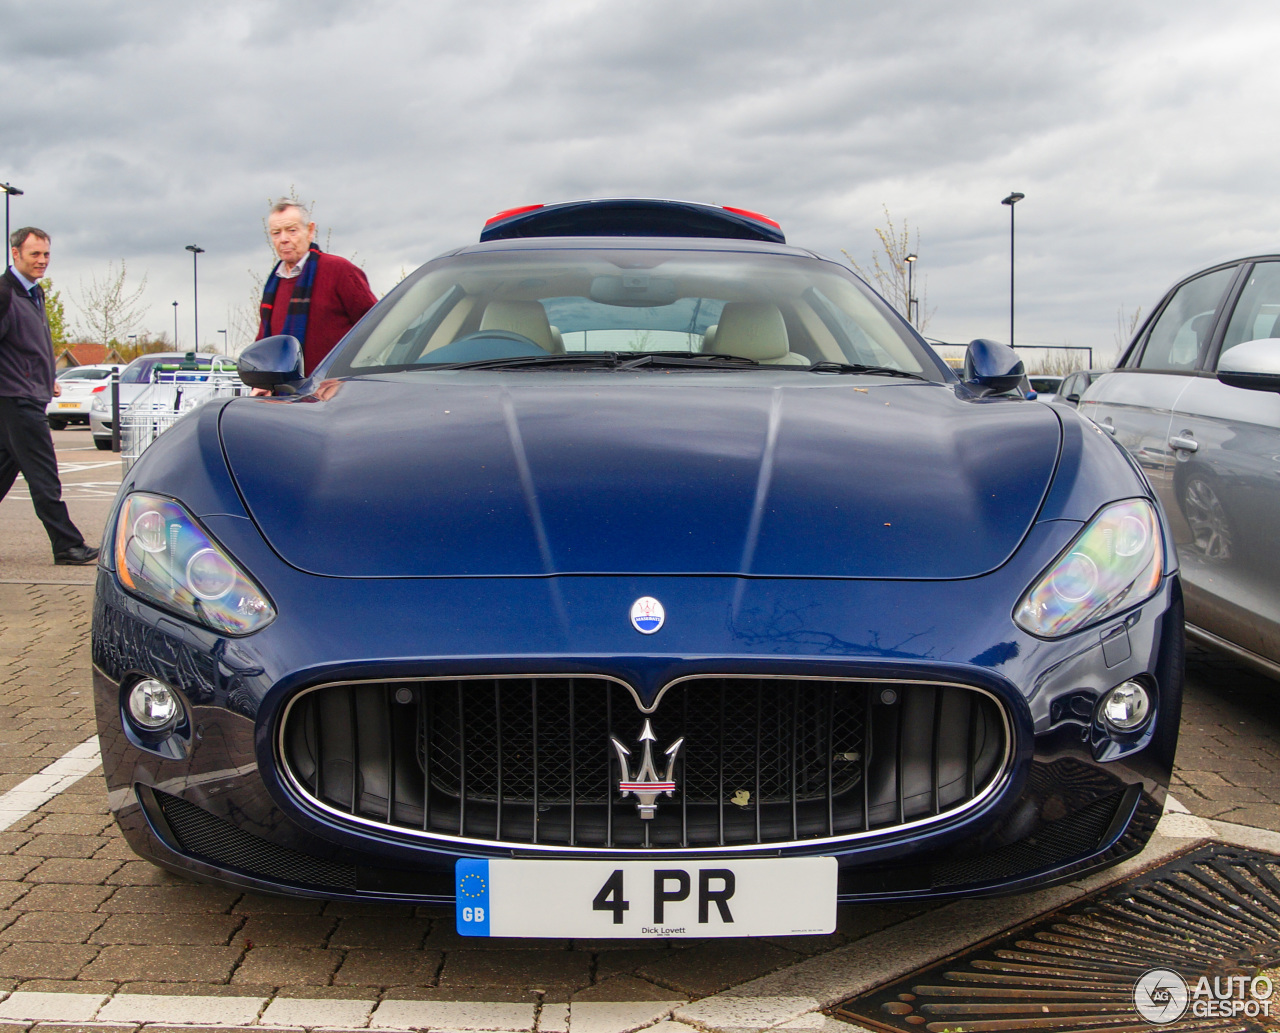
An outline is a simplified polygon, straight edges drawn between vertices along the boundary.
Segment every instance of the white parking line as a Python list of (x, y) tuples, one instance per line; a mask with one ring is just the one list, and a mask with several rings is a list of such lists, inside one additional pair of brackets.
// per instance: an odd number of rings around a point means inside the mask
[[(114, 496), (121, 482), (117, 481), (68, 482), (62, 484), (63, 499), (90, 498), (102, 497), (109, 498)], [(30, 500), (30, 493), (20, 476), (15, 486), (6, 498), (10, 497), (25, 500)]]
[(94, 735), (72, 749), (38, 773), (28, 778), (17, 786), (0, 796), (0, 832), (6, 829), (94, 770), (101, 762), (98, 738)]
[(120, 460), (116, 458), (110, 460), (94, 462), (83, 462), (79, 461), (65, 462), (59, 462), (58, 467), (60, 473), (77, 472), (92, 469), (115, 466), (119, 464)]

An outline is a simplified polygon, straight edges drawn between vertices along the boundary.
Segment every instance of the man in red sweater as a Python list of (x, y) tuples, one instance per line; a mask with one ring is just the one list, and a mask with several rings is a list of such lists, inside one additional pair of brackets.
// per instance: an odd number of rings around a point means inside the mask
[(321, 252), (314, 242), (316, 226), (305, 209), (296, 201), (284, 198), (272, 206), (267, 222), (270, 241), (280, 260), (264, 286), (258, 339), (281, 334), (294, 336), (302, 343), (305, 373), (309, 376), (315, 367), (376, 302), (363, 270), (339, 256)]

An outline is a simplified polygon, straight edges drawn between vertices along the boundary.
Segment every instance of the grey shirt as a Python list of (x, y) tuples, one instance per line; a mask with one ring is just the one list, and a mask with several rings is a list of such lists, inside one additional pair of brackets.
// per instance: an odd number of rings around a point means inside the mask
[(45, 404), (53, 397), (55, 373), (52, 338), (45, 316), (44, 308), (28, 295), (26, 288), (12, 269), (7, 269), (0, 279), (0, 294), (7, 294), (9, 298), (0, 297), (0, 309), (5, 313), (0, 319), (0, 397), (30, 398)]

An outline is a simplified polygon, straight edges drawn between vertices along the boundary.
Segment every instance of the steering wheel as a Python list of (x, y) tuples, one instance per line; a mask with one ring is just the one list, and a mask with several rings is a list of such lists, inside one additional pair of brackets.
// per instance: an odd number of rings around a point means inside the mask
[(428, 353), (419, 360), (434, 363), (468, 362), (525, 356), (539, 356), (551, 354), (528, 337), (512, 331), (494, 329), (477, 331), (464, 335), (445, 346)]

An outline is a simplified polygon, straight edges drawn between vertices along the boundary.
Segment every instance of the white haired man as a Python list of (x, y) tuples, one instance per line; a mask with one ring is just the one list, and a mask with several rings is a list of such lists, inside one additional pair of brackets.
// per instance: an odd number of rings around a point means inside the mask
[(304, 370), (308, 376), (334, 346), (376, 302), (363, 271), (345, 259), (323, 252), (314, 244), (316, 227), (305, 208), (295, 200), (283, 199), (273, 204), (267, 220), (269, 237), (279, 261), (264, 286), (258, 339), (285, 333), (298, 339), (303, 346)]

